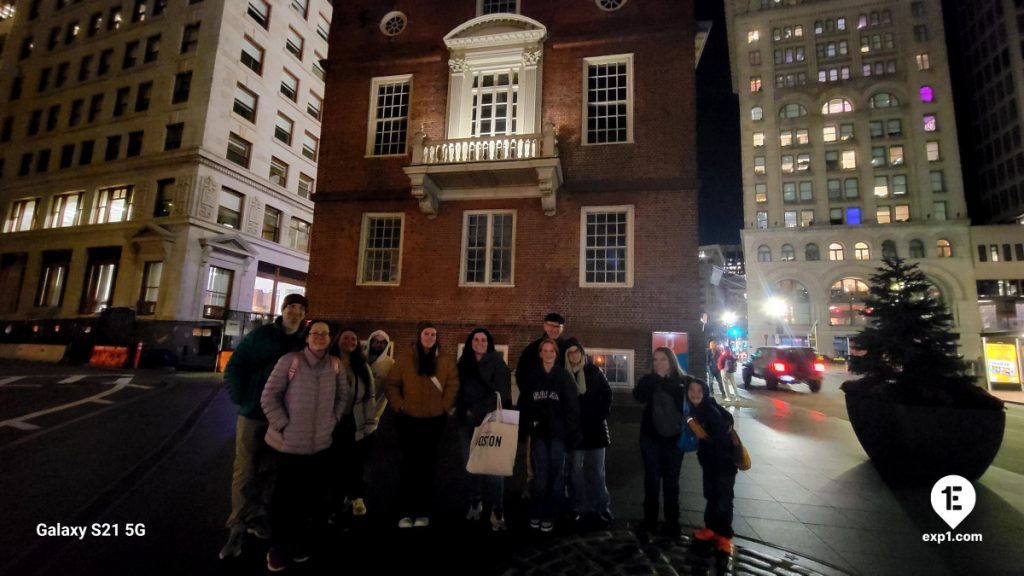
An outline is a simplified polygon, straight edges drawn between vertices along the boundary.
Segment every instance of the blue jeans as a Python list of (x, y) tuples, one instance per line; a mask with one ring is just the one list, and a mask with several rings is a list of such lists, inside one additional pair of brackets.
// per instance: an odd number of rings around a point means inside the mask
[(657, 523), (659, 504), (659, 491), (663, 491), (664, 501), (664, 516), (667, 523), (679, 523), (679, 480), (684, 453), (677, 448), (678, 437), (670, 438), (641, 434), (640, 444), (644, 465), (644, 522), (652, 526)]
[[(504, 478), (500, 476), (469, 474), (469, 494), (471, 504), (478, 500), (482, 500), (485, 506), (493, 511), (503, 511)], [(472, 438), (475, 428), (463, 423), (460, 427), (464, 461), (468, 463)]]
[(565, 451), (564, 442), (560, 439), (532, 437), (531, 442), (531, 456), (533, 476), (530, 486), (530, 496), (529, 511), (531, 519), (553, 522), (561, 509), (561, 505), (564, 494), (565, 478), (564, 466), (565, 458)]
[(573, 505), (575, 512), (581, 515), (591, 512), (600, 514), (609, 512), (610, 498), (606, 483), (605, 458), (605, 447), (587, 450), (575, 450), (570, 452), (570, 458), (571, 466), (570, 471)]

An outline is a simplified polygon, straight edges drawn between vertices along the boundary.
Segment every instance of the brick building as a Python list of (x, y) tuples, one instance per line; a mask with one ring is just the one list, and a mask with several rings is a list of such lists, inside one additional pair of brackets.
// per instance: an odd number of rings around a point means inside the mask
[(695, 156), (694, 23), (692, 2), (603, 0), (556, 3), (539, 0), (427, 0), (392, 3), (393, 11), (369, 0), (356, 0), (335, 5), (328, 74), (308, 290), (313, 313), (357, 326), (364, 338), (372, 328), (386, 328), (402, 347), (413, 341), (416, 321), (432, 320), (452, 352), (474, 325), (488, 326), (513, 363), (524, 345), (539, 335), (543, 316), (554, 309), (567, 316), (566, 334), (579, 337), (605, 363), (611, 379), (624, 386), (649, 368), (653, 331), (699, 333), (697, 273), (697, 176)]

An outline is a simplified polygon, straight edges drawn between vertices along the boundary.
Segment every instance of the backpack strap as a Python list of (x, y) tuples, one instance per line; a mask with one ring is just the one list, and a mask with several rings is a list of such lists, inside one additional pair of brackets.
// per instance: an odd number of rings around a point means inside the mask
[(288, 372), (288, 377), (287, 379), (290, 384), (298, 370), (300, 361), (297, 353), (292, 353), (292, 360), (289, 367)]

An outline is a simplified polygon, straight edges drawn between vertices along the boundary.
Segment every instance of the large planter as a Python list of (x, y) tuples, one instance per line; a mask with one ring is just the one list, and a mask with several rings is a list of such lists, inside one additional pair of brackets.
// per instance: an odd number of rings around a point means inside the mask
[(851, 424), (860, 443), (883, 478), (891, 484), (910, 485), (930, 485), (946, 475), (956, 474), (973, 481), (980, 477), (993, 461), (1001, 446), (1005, 425), (1005, 410), (996, 410), (939, 406), (909, 406), (864, 395), (846, 394), (847, 409)]

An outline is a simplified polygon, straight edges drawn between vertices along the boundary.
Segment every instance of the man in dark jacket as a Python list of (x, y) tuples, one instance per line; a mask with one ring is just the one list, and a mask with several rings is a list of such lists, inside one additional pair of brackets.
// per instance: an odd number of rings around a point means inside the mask
[(600, 523), (606, 525), (613, 519), (610, 509), (610, 499), (606, 484), (605, 452), (610, 443), (610, 435), (607, 421), (612, 403), (612, 392), (604, 373), (590, 361), (581, 343), (576, 338), (568, 338), (566, 342), (565, 366), (576, 384), (580, 409), (580, 424), (582, 439), (569, 453), (569, 472), (574, 516), (578, 518), (593, 514)]
[(527, 345), (521, 353), (517, 362), (515, 374), (520, 396), (524, 394), (524, 386), (528, 385), (529, 376), (542, 365), (539, 355), (539, 344), (545, 339), (550, 338), (558, 343), (560, 351), (555, 365), (564, 366), (565, 343), (561, 336), (564, 330), (565, 319), (562, 315), (552, 312), (545, 317), (543, 327), (544, 335)]
[(273, 476), (271, 456), (272, 452), (265, 442), (268, 423), (260, 405), (260, 401), (265, 384), (278, 360), (285, 354), (302, 348), (304, 344), (302, 330), (308, 306), (308, 300), (300, 294), (288, 294), (282, 304), (282, 315), (272, 323), (261, 327), (245, 336), (234, 351), (225, 369), (224, 381), (231, 399), (238, 408), (232, 487), (232, 510), (226, 524), (229, 529), (229, 539), (218, 555), (221, 559), (239, 556), (246, 529), (260, 538), (269, 538), (270, 534), (267, 506)]

